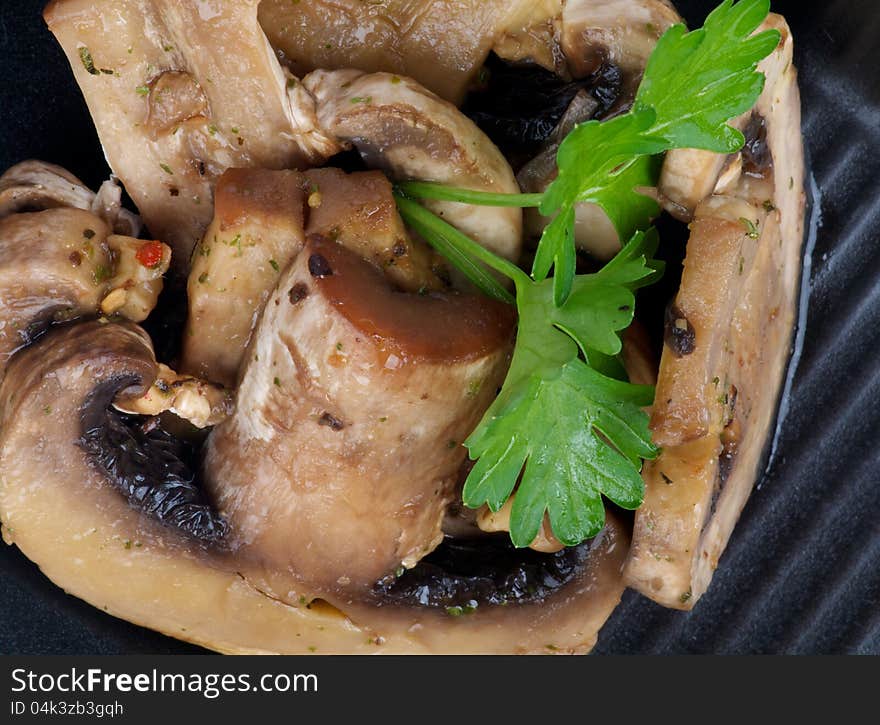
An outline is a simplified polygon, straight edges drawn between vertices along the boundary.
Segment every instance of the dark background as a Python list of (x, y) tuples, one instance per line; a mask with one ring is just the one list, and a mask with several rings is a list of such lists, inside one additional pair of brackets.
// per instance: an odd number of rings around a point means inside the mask
[[(802, 350), (782, 414), (768, 470), (751, 497), (708, 592), (690, 614), (666, 610), (630, 591), (602, 631), (597, 653), (880, 653), (880, 457), (876, 441), (880, 418), (880, 183), (880, 79), (875, 52), (880, 43), (880, 12), (874, 0), (838, 2), (778, 1), (772, 8), (786, 15), (793, 28), (804, 102), (804, 130), (818, 194), (813, 221), (820, 219), (812, 258), (804, 266), (810, 304), (803, 309)], [(0, 9), (0, 46), (4, 55), (0, 80), (0, 170), (31, 156), (63, 165), (94, 187), (108, 174), (89, 116), (65, 59), (39, 17), (44, 0), (4, 0)], [(201, 650), (110, 617), (59, 590), (14, 548), (0, 545), (0, 654), (97, 654), (197, 652)], [(693, 0), (676, 3), (691, 23), (701, 22), (708, 8), (718, 3)]]

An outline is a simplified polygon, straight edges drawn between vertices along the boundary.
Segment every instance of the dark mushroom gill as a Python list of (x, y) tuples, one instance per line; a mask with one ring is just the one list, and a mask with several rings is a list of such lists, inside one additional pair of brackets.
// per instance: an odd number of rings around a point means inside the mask
[(413, 568), (404, 572), (396, 578), (378, 583), (375, 591), (378, 604), (391, 604), (469, 610), (477, 606), (490, 605), (502, 606), (539, 603), (573, 580), (589, 559), (590, 541), (549, 555), (529, 549), (515, 549), (506, 533), (472, 539), (456, 539), (447, 537), (442, 544)]
[(81, 410), (81, 436), (79, 444), (90, 460), (118, 487), (133, 507), (169, 526), (173, 526), (207, 543), (219, 544), (227, 532), (227, 524), (212, 508), (211, 503), (199, 486), (196, 475), (198, 452), (194, 445), (166, 431), (158, 419), (126, 415), (112, 408), (111, 403), (117, 392), (137, 381), (121, 379), (103, 383), (88, 396)]
[(620, 100), (621, 86), (621, 72), (615, 65), (603, 64), (595, 73), (585, 78), (568, 81), (541, 66), (531, 63), (508, 63), (492, 53), (481, 72), (482, 84), (468, 94), (461, 109), (480, 127), (508, 158), (528, 158), (536, 153), (556, 128), (577, 93), (586, 90), (597, 101), (594, 117), (602, 117)]

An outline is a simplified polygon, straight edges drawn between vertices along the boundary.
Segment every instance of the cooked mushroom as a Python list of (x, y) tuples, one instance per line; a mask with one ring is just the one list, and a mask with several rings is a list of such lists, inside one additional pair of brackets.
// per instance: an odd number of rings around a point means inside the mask
[[(130, 324), (87, 322), (56, 329), (15, 357), (0, 390), (0, 513), (5, 542), (18, 546), (56, 585), (113, 615), (222, 652), (253, 653), (561, 652), (589, 650), (598, 630), (622, 595), (621, 567), (629, 538), (614, 517), (596, 539), (565, 555), (524, 559), (507, 546), (482, 547), (478, 552), (448, 550), (429, 567), (411, 571), (431, 598), (423, 604), (411, 592), (409, 575), (366, 595), (362, 602), (338, 602), (342, 612), (321, 602), (286, 573), (278, 572), (273, 582), (285, 592), (280, 599), (263, 590), (248, 572), (254, 568), (254, 560), (230, 550), (230, 540), (246, 532), (230, 530), (197, 484), (191, 453), (151, 419), (125, 417), (110, 406), (115, 396), (142, 394), (158, 372), (150, 344), (143, 332)], [(435, 606), (444, 592), (466, 596), (467, 606)], [(507, 606), (492, 605), (484, 596), (487, 588)]]
[(236, 545), (273, 571), (289, 571), (329, 593), (362, 590), (402, 566), (411, 567), (441, 541), (441, 522), (466, 451), (460, 445), (487, 408), (505, 372), (512, 339), (513, 311), (503, 303), (451, 292), (420, 295), (395, 290), (380, 270), (337, 243), (314, 236), (284, 274), (267, 304), (245, 362), (233, 417), (214, 431), (208, 443), (205, 468), (210, 488), (220, 507), (241, 536)]
[(292, 108), (291, 97), (299, 99), (295, 81), (283, 71), (257, 22), (257, 0), (206, 5), (165, 0), (126, 0), (119, 2), (84, 0), (53, 0), (45, 10), (45, 19), (66, 53), (87, 102), (111, 167), (127, 188), (152, 234), (170, 243), (178, 272), (187, 270), (191, 252), (211, 220), (214, 182), (228, 167), (290, 168), (328, 154), (328, 142), (308, 123), (309, 107), (301, 103)]
[(444, 286), (434, 270), (439, 264), (425, 244), (411, 241), (398, 215), (388, 180), (379, 172), (359, 172), (350, 175), (329, 167), (305, 172), (231, 169), (218, 181), (214, 219), (196, 253), (189, 279), (189, 314), (183, 352), (183, 369), (196, 375), (231, 386), (235, 383), (242, 358), (265, 303), (282, 273), (302, 249), (306, 234), (318, 234), (335, 240), (383, 268), (390, 279), (402, 289), (412, 292), (437, 290)]
[(583, 77), (595, 73), (604, 63), (611, 63), (635, 80), (639, 78), (655, 45), (663, 33), (671, 26), (683, 21), (669, 0), (570, 0), (563, 5), (561, 43), (569, 69), (575, 77)]
[[(652, 420), (655, 441), (664, 447), (659, 458), (645, 466), (646, 500), (636, 517), (633, 547), (626, 571), (627, 581), (646, 595), (667, 606), (689, 609), (704, 592), (754, 484), (774, 414), (788, 356), (795, 312), (803, 235), (804, 177), (799, 98), (795, 70), (791, 63), (791, 37), (786, 31), (773, 63), (783, 69), (774, 83), (768, 83), (748, 121), (742, 176), (724, 195), (711, 196), (696, 206), (680, 290), (669, 315)], [(784, 19), (771, 15), (774, 26), (784, 28)]]
[(302, 175), (295, 171), (232, 169), (220, 177), (216, 191), (214, 218), (194, 256), (188, 284), (189, 315), (184, 336), (182, 370), (230, 386), (235, 384), (242, 356), (265, 303), (278, 281), (280, 274), (304, 245), (304, 208), (305, 200)]
[[(0, 219), (0, 380), (6, 363), (15, 350), (32, 341), (54, 322), (90, 315), (116, 313), (135, 321), (143, 321), (155, 305), (162, 286), (162, 275), (169, 265), (170, 252), (165, 245), (110, 234), (107, 224), (94, 214), (80, 209), (58, 207), (39, 212), (15, 213)], [(138, 260), (138, 254), (147, 246), (152, 254), (148, 265)]]
[[(453, 105), (437, 97), (410, 79), (384, 73), (349, 71), (316, 71), (303, 79), (303, 85), (315, 96), (319, 123), (326, 132), (346, 144), (354, 145), (371, 166), (386, 169), (393, 178), (437, 181), (466, 188), (504, 193), (517, 193), (519, 188), (507, 161), (487, 137)], [(426, 202), (428, 207), (485, 247), (511, 260), (518, 260), (521, 251), (522, 215), (520, 209), (474, 206), (449, 202)]]
[[(519, 108), (532, 109), (531, 97), (541, 97), (543, 130), (528, 141), (541, 143), (534, 159), (520, 169), (518, 179), (524, 192), (543, 192), (556, 175), (555, 157), (559, 144), (575, 124), (597, 117), (605, 117), (630, 105), (650, 53), (663, 32), (682, 19), (667, 0), (572, 0), (566, 3), (550, 2), (534, 5), (530, 24), (507, 36), (494, 49), (500, 58), (514, 64), (512, 72), (496, 73), (496, 79), (506, 88), (514, 87), (507, 75), (525, 77), (537, 75), (533, 65), (537, 64), (553, 73), (537, 74), (540, 91), (514, 90), (515, 97), (523, 100), (508, 113), (519, 114)], [(575, 238), (578, 246), (600, 259), (609, 259), (621, 248), (618, 233), (602, 209), (593, 204), (583, 203), (576, 208)], [(534, 209), (528, 209), (524, 217), (527, 236), (538, 237), (549, 220)], [(490, 94), (487, 100), (489, 115), (499, 114), (499, 107)], [(545, 100), (552, 93), (552, 102)]]
[(264, 0), (260, 6), (259, 19), (270, 41), (294, 73), (301, 76), (319, 68), (330, 70), (357, 68), (367, 72), (383, 71), (411, 77), (446, 100), (458, 103), (488, 53), (493, 40), (504, 27), (520, 24), (523, 13), (535, 0), (391, 0), (387, 2), (366, 4), (358, 0), (313, 0), (304, 4), (293, 4), (286, 0)]
[(155, 379), (145, 392), (139, 391), (135, 395), (119, 394), (113, 401), (114, 408), (124, 413), (142, 416), (157, 416), (165, 412), (169, 412), (201, 429), (214, 426), (226, 419), (231, 412), (232, 406), (232, 397), (231, 392), (218, 385), (189, 376), (178, 374), (166, 365), (160, 363), (157, 367)]
[(28, 160), (11, 167), (0, 178), (0, 217), (20, 211), (35, 211), (58, 207), (76, 208), (90, 211), (105, 221), (115, 233), (137, 238), (141, 229), (140, 218), (122, 207), (120, 188), (114, 177), (103, 183), (97, 195), (76, 177), (61, 167), (41, 161)]

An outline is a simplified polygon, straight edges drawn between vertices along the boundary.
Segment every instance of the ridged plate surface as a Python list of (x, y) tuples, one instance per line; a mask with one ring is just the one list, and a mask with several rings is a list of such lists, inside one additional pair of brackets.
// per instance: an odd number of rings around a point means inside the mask
[[(839, 2), (777, 1), (772, 7), (786, 16), (793, 28), (804, 104), (804, 127), (814, 187), (812, 254), (805, 267), (805, 288), (809, 293), (794, 354), (796, 364), (783, 405), (768, 470), (753, 493), (708, 592), (692, 613), (670, 612), (629, 591), (602, 632), (597, 653), (880, 653), (880, 401), (880, 102), (880, 77), (875, 56), (880, 43), (880, 14), (874, 0)], [(0, 169), (26, 158), (40, 158), (65, 166), (94, 186), (108, 173), (89, 116), (65, 60), (39, 17), (44, 0), (15, 0), (0, 7), (0, 44), (5, 54), (0, 89)], [(195, 652), (200, 650), (110, 617), (57, 589), (14, 548), (0, 545), (0, 654), (103, 654)], [(678, 2), (678, 7), (692, 23), (699, 22), (713, 2)]]

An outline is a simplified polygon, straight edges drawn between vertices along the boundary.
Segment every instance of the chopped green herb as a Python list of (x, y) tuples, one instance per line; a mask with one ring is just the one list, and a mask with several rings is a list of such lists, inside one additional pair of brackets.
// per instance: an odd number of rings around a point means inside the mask
[(383, 423), (387, 421), (388, 420), (387, 416), (383, 416), (378, 419), (380, 423)]
[(355, 96), (350, 99), (351, 104), (368, 104), (372, 102), (372, 96)]
[(742, 217), (738, 220), (742, 223), (746, 230), (747, 236), (752, 239), (758, 239), (760, 235), (755, 223), (749, 219)]
[(173, 175), (173, 171), (168, 164), (164, 163), (160, 163), (160, 168), (166, 173), (170, 175)]
[(130, 550), (132, 548), (132, 544), (131, 540), (126, 539), (124, 542), (124, 547), (126, 550)]
[(145, 96), (149, 95), (150, 91), (149, 87), (145, 85), (136, 87), (136, 92), (138, 95)]
[(281, 382), (279, 377), (275, 376), (273, 380), (274, 385), (279, 387), (281, 386)]
[(94, 238), (96, 234), (96, 232), (92, 229), (88, 228), (83, 231), (83, 237), (88, 240), (90, 240)]
[(95, 284), (100, 284), (111, 278), (112, 274), (110, 270), (106, 267), (102, 265), (98, 265), (93, 272), (93, 276)]
[(208, 279), (209, 276), (207, 272), (203, 272), (198, 278), (198, 282), (203, 285)]
[(212, 123), (208, 127), (207, 131), (208, 130), (209, 134), (214, 135), (218, 132), (218, 129), (216, 125)]
[(234, 134), (239, 134), (239, 128), (236, 126), (232, 126), (230, 129), (230, 131)]
[(275, 272), (279, 272), (280, 271), (280, 267), (276, 260), (270, 258), (269, 263), (270, 265)]
[(90, 52), (88, 47), (84, 46), (79, 48), (79, 56), (83, 65), (88, 73), (94, 75), (99, 75), (100, 71), (95, 66)]

